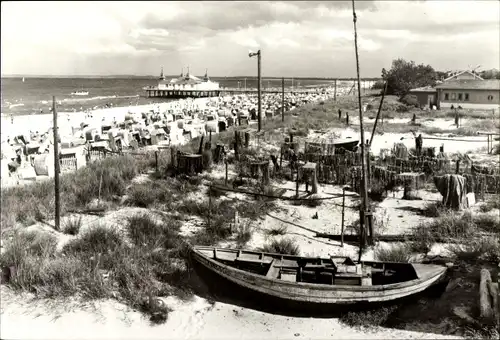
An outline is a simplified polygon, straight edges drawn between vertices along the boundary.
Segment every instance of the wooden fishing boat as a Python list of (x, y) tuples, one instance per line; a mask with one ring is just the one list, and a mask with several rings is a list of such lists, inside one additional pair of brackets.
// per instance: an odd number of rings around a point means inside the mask
[(359, 143), (359, 140), (355, 139), (351, 139), (347, 138), (348, 139), (338, 139), (333, 141), (333, 143), (336, 149), (343, 149), (348, 151), (355, 152)]
[(313, 258), (281, 254), (263, 253), (255, 251), (232, 249), (226, 249), (203, 246), (193, 246), (191, 254), (192, 258), (195, 262), (211, 272), (235, 284), (240, 287), (263, 295), (296, 303), (308, 303), (324, 305), (339, 305), (390, 301), (419, 293), (441, 280), (445, 276), (447, 267), (436, 265), (384, 262), (367, 262), (355, 263), (348, 257)]

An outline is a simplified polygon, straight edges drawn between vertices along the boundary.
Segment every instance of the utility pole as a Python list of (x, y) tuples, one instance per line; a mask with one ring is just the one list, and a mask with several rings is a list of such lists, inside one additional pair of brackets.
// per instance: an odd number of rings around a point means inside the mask
[(54, 150), (54, 174), (55, 196), (55, 229), (60, 231), (60, 194), (59, 177), (60, 169), (58, 143), (59, 143), (58, 132), (57, 120), (56, 103), (55, 96), (53, 96), (52, 110), (53, 112), (53, 128)]
[(285, 111), (284, 102), (284, 83), (285, 85), (284, 76), (282, 79), (282, 106), (281, 104), (282, 110), (281, 109), (282, 113), (282, 122), (284, 122), (284, 109)]
[(366, 211), (367, 213), (368, 204), (367, 185), (366, 174), (365, 143), (363, 123), (363, 117), (361, 97), (361, 87), (360, 78), (359, 59), (357, 41), (357, 30), (356, 23), (357, 19), (355, 9), (355, 5), (354, 0), (352, 0), (353, 17), (354, 33), (354, 37), (356, 61), (357, 80), (358, 90), (358, 100), (359, 112), (360, 126), (361, 160), (362, 179), (361, 188), (361, 196), (362, 200), (360, 222), (360, 229), (361, 233), (360, 237), (360, 241), (359, 260), (361, 260), (362, 250), (365, 244), (365, 240), (367, 220)]
[(261, 105), (261, 52), (259, 49), (258, 54), (258, 132), (262, 131), (261, 130), (261, 121), (262, 117), (261, 110), (262, 110)]
[(257, 56), (258, 62), (258, 82), (257, 86), (258, 98), (258, 132), (262, 131), (261, 130), (261, 49), (254, 53), (250, 51), (249, 55), (250, 59), (252, 57)]

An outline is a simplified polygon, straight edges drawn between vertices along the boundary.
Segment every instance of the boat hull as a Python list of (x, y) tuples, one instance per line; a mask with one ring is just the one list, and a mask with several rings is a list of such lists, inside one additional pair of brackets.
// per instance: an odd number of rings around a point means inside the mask
[(198, 272), (202, 275), (208, 272), (254, 295), (256, 294), (276, 300), (285, 301), (294, 305), (320, 305), (324, 306), (364, 304), (388, 302), (414, 295), (423, 291), (445, 278), (446, 269), (436, 271), (432, 276), (400, 283), (380, 286), (360, 286), (313, 284), (291, 282), (275, 279), (269, 279), (264, 276), (241, 270), (228, 266), (207, 257), (193, 248), (191, 255)]

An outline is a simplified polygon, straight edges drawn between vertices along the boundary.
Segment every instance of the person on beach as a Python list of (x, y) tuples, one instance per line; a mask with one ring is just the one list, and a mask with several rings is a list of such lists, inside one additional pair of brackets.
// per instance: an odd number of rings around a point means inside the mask
[(340, 108), (338, 110), (338, 117), (340, 121), (342, 117), (342, 112)]

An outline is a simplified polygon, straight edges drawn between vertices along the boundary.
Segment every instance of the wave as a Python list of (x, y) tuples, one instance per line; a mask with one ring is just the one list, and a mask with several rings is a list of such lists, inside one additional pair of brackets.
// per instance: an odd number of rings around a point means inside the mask
[[(123, 96), (113, 95), (111, 96), (98, 96), (87, 98), (66, 98), (58, 101), (59, 104), (64, 103), (73, 103), (84, 102), (95, 101), (111, 99), (118, 99), (137, 98), (141, 96), (139, 95), (131, 95)], [(49, 104), (52, 102), (47, 100), (46, 100), (42, 100), (38, 103), (45, 104)]]
[(98, 96), (87, 98), (66, 98), (61, 101), (66, 103), (75, 102), (82, 102), (93, 101), (111, 99), (120, 99), (135, 98), (139, 97), (139, 95), (135, 95), (121, 96), (114, 95), (112, 96)]

